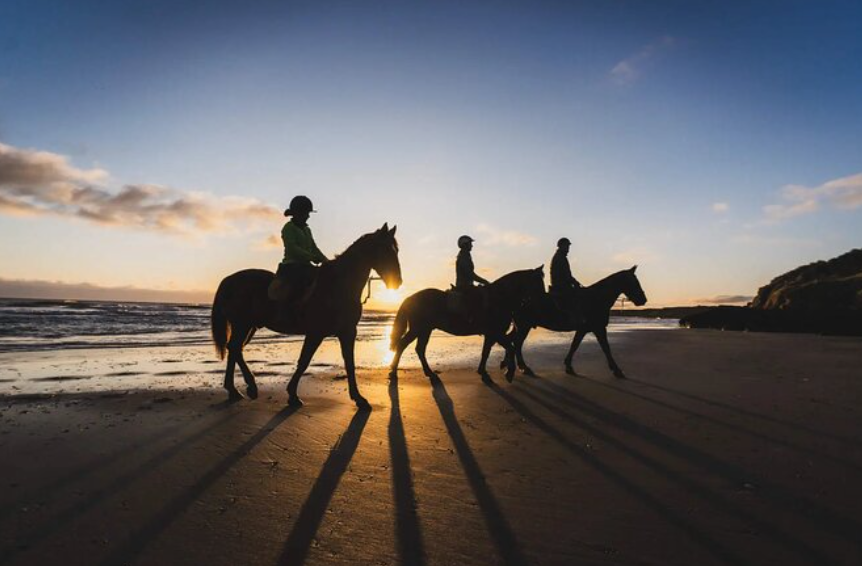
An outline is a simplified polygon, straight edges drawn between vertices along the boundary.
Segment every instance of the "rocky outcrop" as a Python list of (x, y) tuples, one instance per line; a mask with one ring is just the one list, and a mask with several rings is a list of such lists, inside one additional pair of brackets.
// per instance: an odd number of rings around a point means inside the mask
[(746, 307), (715, 307), (681, 318), (680, 324), (692, 328), (714, 328), (728, 330), (768, 331), (779, 332), (801, 332), (846, 335), (862, 335), (862, 249), (856, 249), (828, 261), (820, 261), (800, 267), (777, 277), (768, 284), (760, 288), (752, 302)]
[(862, 249), (856, 249), (828, 261), (820, 261), (797, 268), (774, 279), (767, 285), (760, 288), (756, 296), (749, 306), (756, 309), (777, 309), (804, 312), (818, 312), (827, 311), (844, 312), (849, 310), (862, 311)]

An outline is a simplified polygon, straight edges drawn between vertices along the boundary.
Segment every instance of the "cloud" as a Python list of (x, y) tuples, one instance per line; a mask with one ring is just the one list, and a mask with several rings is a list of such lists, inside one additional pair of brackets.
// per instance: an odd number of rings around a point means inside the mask
[(675, 39), (670, 36), (663, 36), (657, 40), (646, 45), (630, 56), (618, 62), (609, 72), (610, 77), (613, 82), (620, 86), (627, 86), (635, 82), (643, 73), (655, 60), (658, 56), (672, 47), (675, 43)]
[(773, 223), (818, 211), (824, 205), (843, 210), (851, 210), (862, 207), (862, 173), (853, 175), (829, 181), (818, 186), (811, 188), (799, 185), (787, 185), (781, 189), (782, 203), (766, 205), (763, 210), (768, 223)]
[(502, 230), (486, 224), (480, 224), (476, 226), (477, 237), (479, 236), (482, 244), (491, 246), (498, 245), (502, 245), (511, 247), (532, 246), (538, 244), (538, 239), (534, 236), (525, 233), (512, 230)]
[(278, 221), (283, 216), (280, 211), (255, 199), (240, 197), (217, 197), (206, 192), (185, 191), (153, 184), (127, 184), (116, 190), (105, 187), (109, 174), (101, 169), (80, 169), (70, 165), (65, 156), (42, 151), (20, 149), (0, 143), (0, 213), (16, 215), (51, 215), (79, 219), (96, 224), (157, 231), (177, 235), (198, 235), (217, 232), (226, 233), (236, 232), (239, 228), (252, 229)]
[(258, 250), (281, 249), (283, 245), (281, 238), (278, 235), (272, 234), (265, 238), (256, 242), (254, 248)]
[(717, 214), (723, 214), (729, 211), (730, 207), (728, 203), (724, 202), (716, 202), (711, 205), (712, 211)]
[(194, 291), (147, 289), (130, 286), (111, 287), (101, 286), (90, 283), (72, 283), (38, 280), (8, 279), (0, 278), (0, 296), (7, 298), (68, 299), (87, 300), (102, 300), (158, 302), (195, 303), (207, 303), (211, 301), (214, 291)]

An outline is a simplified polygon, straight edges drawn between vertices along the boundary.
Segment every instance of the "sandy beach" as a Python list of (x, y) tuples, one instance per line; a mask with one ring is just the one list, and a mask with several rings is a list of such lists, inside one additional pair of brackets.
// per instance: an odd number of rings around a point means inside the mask
[(0, 564), (624, 564), (857, 564), (862, 557), (862, 486), (862, 415), (859, 408), (862, 343), (859, 339), (678, 330), (640, 330), (615, 339), (616, 357), (630, 377), (624, 381), (611, 377), (597, 344), (587, 341), (576, 359), (577, 378), (562, 373), (560, 344), (546, 343), (524, 349), (539, 377), (519, 377), (510, 385), (496, 372), (494, 385), (484, 385), (466, 362), (452, 369), (439, 356), (431, 361), (448, 368), (432, 383), (415, 368), (412, 352), (397, 383), (390, 382), (383, 368), (361, 369), (359, 384), (374, 410), (357, 413), (335, 366), (317, 367), (301, 386), (306, 405), (298, 411), (285, 409), (284, 371), (262, 376), (260, 399), (226, 405), (216, 375), (171, 387), (55, 392), (45, 395), (5, 391), (0, 412), (0, 446), (3, 456)]

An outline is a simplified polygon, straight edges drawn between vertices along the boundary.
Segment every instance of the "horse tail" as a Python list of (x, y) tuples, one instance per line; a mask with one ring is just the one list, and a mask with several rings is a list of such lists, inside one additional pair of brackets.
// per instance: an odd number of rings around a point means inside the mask
[(223, 280), (216, 293), (213, 303), (211, 313), (211, 332), (217, 356), (222, 361), (225, 357), (227, 348), (227, 344), (230, 336), (231, 326), (224, 312), (222, 304), (224, 303), (226, 291)]
[(404, 335), (407, 328), (407, 306), (409, 299), (404, 301), (397, 312), (393, 325), (390, 340), (390, 350), (394, 351), (398, 348), (398, 343)]

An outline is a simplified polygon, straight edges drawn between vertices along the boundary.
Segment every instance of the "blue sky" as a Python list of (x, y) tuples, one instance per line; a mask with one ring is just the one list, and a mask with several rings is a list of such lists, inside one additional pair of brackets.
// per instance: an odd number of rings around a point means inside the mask
[[(0, 5), (0, 136), (7, 158), (0, 161), (0, 196), (17, 202), (0, 208), (0, 278), (210, 292), (222, 276), (242, 267), (275, 267), (281, 251), (265, 241), (281, 229), (279, 216), (249, 215), (250, 202), (282, 209), (294, 194), (309, 194), (321, 212), (311, 220), (320, 245), (330, 255), (385, 221), (399, 225), (406, 290), (445, 285), (453, 278), (454, 241), (463, 232), (478, 238), (473, 259), (487, 277), (547, 262), (560, 235), (572, 238), (573, 270), (586, 284), (634, 263), (653, 304), (678, 304), (724, 295), (750, 294), (776, 274), (806, 262), (838, 255), (862, 242), (862, 64), (862, 6), (857, 2), (498, 2), (494, 3), (208, 2), (196, 7), (170, 2), (7, 2)], [(159, 186), (146, 197), (162, 201), (189, 196), (219, 218), (209, 226), (149, 216), (111, 202), (110, 217), (83, 216), (81, 204), (56, 193), (60, 186), (95, 186), (104, 200), (130, 186)], [(40, 163), (42, 176), (15, 178), (11, 165)]]

